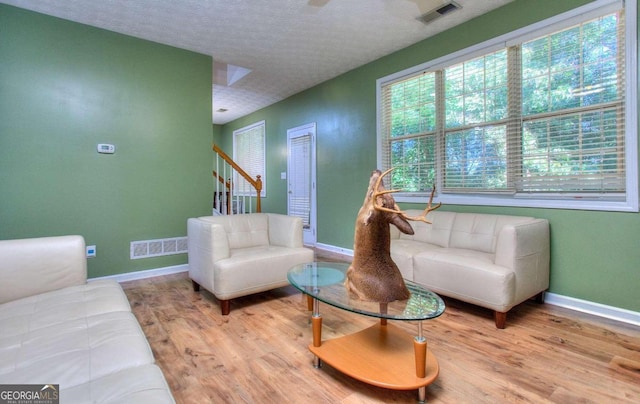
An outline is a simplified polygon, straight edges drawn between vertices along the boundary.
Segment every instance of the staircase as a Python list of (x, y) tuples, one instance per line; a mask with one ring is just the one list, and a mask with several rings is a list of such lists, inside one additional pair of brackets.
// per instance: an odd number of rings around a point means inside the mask
[(213, 215), (228, 215), (248, 213), (261, 212), (261, 198), (262, 182), (260, 174), (254, 179), (233, 161), (221, 148), (214, 144), (213, 149), (215, 156), (213, 175), (214, 180), (213, 191)]

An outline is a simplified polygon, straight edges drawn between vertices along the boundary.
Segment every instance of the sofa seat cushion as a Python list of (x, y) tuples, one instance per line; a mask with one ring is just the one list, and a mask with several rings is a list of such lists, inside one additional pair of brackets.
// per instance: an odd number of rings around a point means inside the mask
[(86, 404), (93, 403), (101, 404), (130, 403), (143, 403), (166, 404), (175, 403), (168, 386), (159, 367), (155, 365), (143, 365), (122, 370), (67, 389), (60, 389), (60, 403)]
[(291, 248), (271, 245), (269, 246), (244, 248), (232, 250), (230, 258), (215, 262), (216, 271), (214, 273), (214, 294), (220, 299), (228, 299), (268, 290), (288, 285), (287, 274), (288, 270), (299, 263), (313, 261), (313, 251), (305, 248)]
[(511, 308), (515, 293), (515, 274), (511, 269), (493, 264), (493, 254), (470, 250), (453, 248), (422, 251), (414, 257), (414, 281), (437, 293), (498, 311), (505, 312)]
[(77, 286), (69, 287), (5, 303), (0, 306), (0, 338), (27, 333), (31, 331), (70, 321), (113, 311), (130, 311), (130, 306), (127, 298), (119, 284), (112, 280), (100, 280)]
[(154, 363), (154, 358), (143, 332), (134, 315), (127, 311), (119, 311), (80, 318), (29, 331), (22, 334), (0, 338), (0, 384), (13, 384), (36, 383), (59, 384), (62, 390), (127, 368)]
[(414, 266), (413, 262), (414, 256), (428, 250), (437, 250), (443, 248), (432, 244), (430, 244), (421, 242), (410, 239), (400, 238), (400, 239), (391, 239), (391, 249), (390, 254), (393, 261), (395, 262), (404, 278), (410, 280), (414, 280)]

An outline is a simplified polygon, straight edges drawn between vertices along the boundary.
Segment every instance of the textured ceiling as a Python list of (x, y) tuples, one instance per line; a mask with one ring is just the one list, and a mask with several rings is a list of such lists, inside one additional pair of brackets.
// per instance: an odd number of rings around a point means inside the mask
[[(463, 8), (425, 25), (416, 19), (421, 15), (444, 4), (444, 0), (84, 0), (0, 0), (4, 3), (77, 22), (213, 56), (214, 65), (212, 123), (224, 124), (362, 65), (410, 45), (507, 3), (513, 0), (454, 0)], [(224, 71), (227, 64), (251, 70), (248, 74), (227, 86)]]

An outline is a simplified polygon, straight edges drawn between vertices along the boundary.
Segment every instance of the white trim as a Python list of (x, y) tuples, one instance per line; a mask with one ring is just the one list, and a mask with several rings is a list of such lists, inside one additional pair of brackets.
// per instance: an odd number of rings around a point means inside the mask
[(545, 303), (597, 316), (637, 326), (640, 326), (640, 312), (636, 312), (624, 309), (593, 302), (556, 294), (552, 293), (545, 293)]
[(111, 279), (120, 283), (123, 282), (144, 279), (160, 276), (168, 275), (187, 272), (189, 268), (188, 264), (179, 265), (159, 268), (139, 271), (132, 272), (121, 274), (100, 277), (88, 279), (88, 282), (107, 279)]
[(625, 143), (626, 158), (625, 159), (627, 177), (626, 190), (627, 199), (626, 204), (635, 212), (640, 211), (639, 196), (638, 173), (638, 136), (638, 119), (637, 115), (638, 107), (637, 103), (638, 91), (637, 73), (638, 43), (637, 36), (638, 32), (637, 21), (637, 1), (627, 1), (625, 4), (625, 24), (626, 70), (628, 77), (633, 79), (633, 83), (627, 83), (625, 91), (625, 101), (626, 105), (625, 116), (625, 129), (627, 132), (631, 131), (633, 135), (625, 135)]
[[(585, 197), (581, 198), (576, 198), (576, 203), (572, 205), (570, 200), (547, 199), (537, 196), (528, 198), (523, 195), (516, 197), (506, 197), (498, 195), (485, 196), (479, 195), (457, 194), (442, 194), (434, 196), (433, 203), (440, 203), (452, 205), (492, 206), (540, 208), (576, 210), (605, 211), (628, 212), (638, 212), (638, 205), (637, 200), (631, 197), (630, 188), (627, 189), (627, 198), (623, 201), (607, 201), (595, 199), (591, 200)], [(398, 194), (393, 196), (396, 202), (424, 204), (429, 200), (428, 196), (414, 196)], [(627, 175), (631, 176), (632, 172)]]
[(346, 255), (352, 257), (354, 253), (353, 250), (341, 248), (335, 246), (322, 243), (317, 243), (314, 248), (321, 250), (334, 253)]
[(303, 229), (303, 238), (305, 245), (314, 246), (317, 242), (317, 163), (316, 142), (317, 126), (316, 122), (312, 122), (292, 128), (287, 129), (287, 177), (286, 181), (287, 185), (287, 214), (291, 215), (291, 201), (292, 173), (293, 165), (291, 161), (292, 157), (292, 152), (291, 143), (293, 139), (305, 136), (310, 136), (310, 167), (311, 193), (310, 198), (309, 229)]

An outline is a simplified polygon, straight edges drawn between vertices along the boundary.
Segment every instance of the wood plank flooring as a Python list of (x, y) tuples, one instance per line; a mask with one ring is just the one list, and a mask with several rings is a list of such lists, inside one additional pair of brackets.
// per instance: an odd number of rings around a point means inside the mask
[[(193, 292), (188, 275), (184, 273), (122, 283), (134, 313), (139, 320), (178, 403), (377, 403), (381, 402), (412, 403), (417, 402), (417, 391), (392, 391), (368, 385), (341, 374), (325, 364), (320, 370), (312, 367), (313, 358), (307, 347), (311, 340), (310, 314), (303, 295), (291, 286), (233, 300), (230, 316), (221, 316), (218, 303), (210, 292)], [(440, 376), (427, 389), (427, 403), (640, 403), (640, 328), (549, 305), (527, 302), (511, 310), (504, 330), (496, 329), (490, 311), (446, 298), (447, 308), (442, 317), (423, 323), (429, 347), (440, 363)], [(375, 319), (345, 312), (322, 304), (323, 340), (343, 335), (371, 326)], [(393, 322), (413, 335), (417, 332), (415, 323)]]

